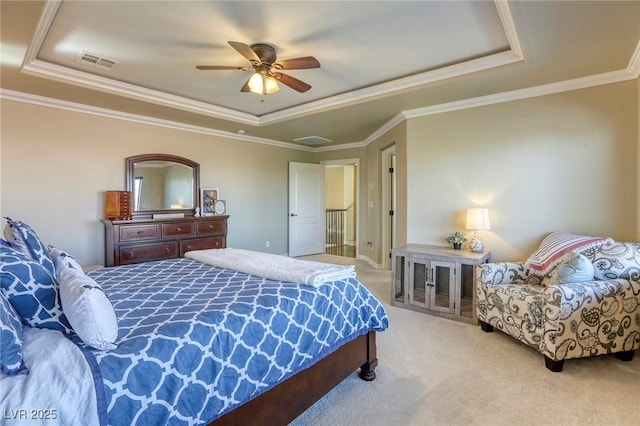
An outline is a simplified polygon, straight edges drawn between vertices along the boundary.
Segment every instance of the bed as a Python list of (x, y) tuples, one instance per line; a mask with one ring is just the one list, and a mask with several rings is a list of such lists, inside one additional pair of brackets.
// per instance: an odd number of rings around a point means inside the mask
[[(183, 258), (93, 270), (80, 278), (92, 284), (84, 290), (107, 296), (117, 320), (117, 335), (102, 349), (96, 349), (68, 327), (73, 322), (64, 319), (68, 305), (56, 307), (60, 310), (42, 325), (32, 327), (24, 318), (22, 368), (29, 368), (29, 374), (2, 374), (0, 388), (11, 389), (0, 401), (7, 425), (33, 416), (53, 416), (60, 425), (82, 417), (84, 424), (143, 425), (189, 424), (287, 424), (346, 377), (358, 370), (363, 380), (373, 380), (377, 364), (375, 334), (388, 328), (388, 318), (381, 303), (353, 276), (312, 285), (260, 276), (188, 258)], [(43, 395), (41, 390), (29, 400), (19, 399), (29, 394), (28, 385), (39, 386), (37, 377), (66, 376), (73, 368), (74, 378), (66, 377), (68, 383), (46, 385), (52, 395)], [(10, 286), (7, 269), (18, 261), (3, 250), (2, 291), (15, 298), (15, 288)], [(71, 255), (50, 248), (54, 277), (65, 260), (73, 270)], [(62, 326), (52, 326), (53, 316)], [(74, 326), (78, 331), (89, 322)], [(73, 385), (81, 388), (60, 391)], [(39, 275), (30, 272), (30, 280)], [(20, 257), (20, 264), (29, 262)]]

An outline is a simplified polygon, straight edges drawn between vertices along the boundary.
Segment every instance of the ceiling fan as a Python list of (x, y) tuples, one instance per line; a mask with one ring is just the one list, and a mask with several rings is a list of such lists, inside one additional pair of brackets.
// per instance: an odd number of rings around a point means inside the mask
[(320, 64), (316, 58), (309, 56), (278, 61), (275, 47), (265, 43), (258, 43), (250, 45), (234, 41), (227, 42), (250, 62), (252, 68), (239, 66), (199, 65), (195, 67), (200, 70), (230, 70), (253, 71), (252, 75), (241, 88), (241, 92), (252, 92), (260, 94), (267, 94), (274, 93), (279, 90), (278, 81), (295, 90), (302, 93), (308, 91), (312, 86), (289, 75), (279, 72), (284, 70), (319, 68)]

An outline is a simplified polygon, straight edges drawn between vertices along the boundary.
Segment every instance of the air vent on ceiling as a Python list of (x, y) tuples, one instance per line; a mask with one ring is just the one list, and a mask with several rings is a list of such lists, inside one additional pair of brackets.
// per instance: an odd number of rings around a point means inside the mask
[(110, 70), (121, 62), (115, 60), (102, 57), (98, 55), (82, 51), (77, 58), (77, 62), (90, 66), (104, 70)]
[(323, 144), (333, 142), (333, 140), (318, 136), (306, 136), (308, 137), (304, 137), (293, 139), (294, 142), (299, 142), (311, 145)]

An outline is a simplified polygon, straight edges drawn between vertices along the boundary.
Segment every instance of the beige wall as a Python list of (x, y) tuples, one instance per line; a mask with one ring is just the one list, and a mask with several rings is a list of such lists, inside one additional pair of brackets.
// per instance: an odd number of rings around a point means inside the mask
[(631, 240), (637, 236), (638, 183), (637, 96), (636, 82), (631, 81), (559, 94), (412, 119), (408, 121), (407, 152), (407, 177), (409, 242), (443, 244), (446, 236), (457, 230), (464, 230), (465, 209), (477, 204), (489, 208), (493, 229), (482, 233), (493, 260), (524, 260), (548, 232), (559, 230)]
[[(1, 174), (1, 214), (22, 220), (33, 226), (43, 240), (75, 255), (82, 264), (102, 264), (104, 254), (104, 236), (101, 221), (104, 206), (103, 191), (124, 189), (125, 157), (146, 153), (165, 153), (178, 155), (199, 162), (201, 166), (201, 186), (219, 188), (221, 198), (227, 200), (227, 209), (230, 216), (228, 242), (229, 246), (281, 253), (287, 253), (287, 222), (288, 161), (311, 162), (312, 153), (288, 149), (90, 115), (6, 100), (2, 100), (2, 116), (1, 139), (2, 143)], [(270, 249), (265, 248), (266, 240), (270, 240)]]
[(464, 209), (476, 204), (490, 208), (493, 230), (482, 233), (496, 260), (520, 260), (526, 258), (548, 231), (563, 230), (633, 240), (640, 236), (640, 179), (638, 172), (640, 137), (640, 85), (637, 80), (542, 97), (405, 120), (365, 147), (314, 153), (264, 145), (3, 100), (0, 155), (0, 213), (31, 223), (45, 241), (75, 254), (82, 263), (103, 263), (103, 190), (124, 189), (124, 157), (151, 152), (176, 154), (201, 163), (201, 187), (219, 187), (221, 198), (228, 200), (230, 246), (280, 253), (287, 253), (287, 163), (350, 159), (359, 159), (359, 255), (379, 265), (384, 261), (381, 246), (381, 152), (395, 144), (397, 160), (397, 245), (409, 243), (445, 244), (444, 237), (464, 226)]

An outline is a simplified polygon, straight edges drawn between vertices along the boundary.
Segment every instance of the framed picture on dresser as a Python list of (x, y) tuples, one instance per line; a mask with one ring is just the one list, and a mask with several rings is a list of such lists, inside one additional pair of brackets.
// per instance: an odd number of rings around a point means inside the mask
[(219, 199), (219, 192), (218, 188), (201, 188), (201, 195), (200, 199), (201, 205), (201, 212), (202, 216), (214, 216), (214, 207), (215, 201)]

